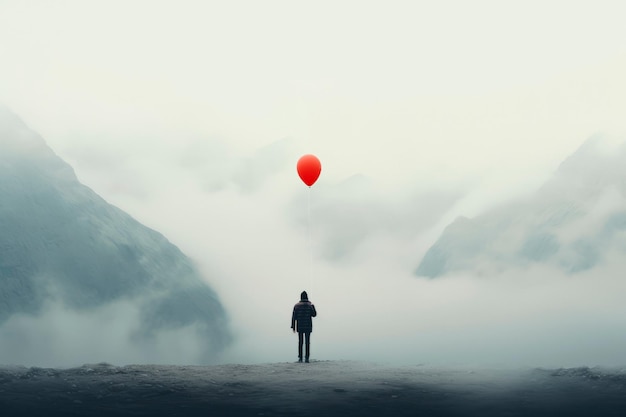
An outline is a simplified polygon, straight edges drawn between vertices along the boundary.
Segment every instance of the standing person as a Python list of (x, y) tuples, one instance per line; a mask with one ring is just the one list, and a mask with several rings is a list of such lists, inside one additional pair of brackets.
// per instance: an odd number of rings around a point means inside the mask
[(298, 362), (302, 362), (302, 354), (303, 340), (305, 344), (305, 362), (309, 363), (310, 349), (310, 335), (312, 331), (312, 317), (316, 317), (317, 313), (315, 307), (308, 299), (308, 295), (306, 291), (301, 292), (301, 300), (294, 307), (291, 322), (291, 327), (294, 333), (298, 331)]

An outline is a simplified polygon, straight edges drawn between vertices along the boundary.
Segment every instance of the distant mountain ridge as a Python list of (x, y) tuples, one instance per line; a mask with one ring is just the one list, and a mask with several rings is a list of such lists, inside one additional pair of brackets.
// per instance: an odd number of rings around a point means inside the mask
[(193, 326), (199, 331), (199, 340), (204, 340), (200, 362), (210, 362), (211, 357), (230, 343), (230, 337), (226, 313), (217, 295), (202, 279), (191, 261), (162, 235), (142, 225), (123, 211), (109, 204), (90, 189), (79, 182), (70, 166), (55, 155), (40, 136), (28, 129), (18, 117), (0, 107), (0, 325), (15, 314), (39, 315), (47, 300), (59, 300), (65, 307), (81, 312), (122, 300), (132, 301), (140, 311), (140, 325), (134, 337), (148, 342), (163, 331)]
[(416, 275), (434, 278), (453, 272), (471, 272), (481, 274), (488, 274), (514, 267), (523, 267), (536, 263), (553, 265), (569, 274), (590, 269), (602, 263), (607, 253), (613, 250), (626, 252), (626, 142), (616, 145), (608, 145), (605, 137), (595, 136), (586, 141), (579, 149), (562, 163), (551, 179), (533, 195), (488, 211), (472, 219), (461, 217), (457, 219), (445, 229), (441, 236), (426, 253), (415, 271)]

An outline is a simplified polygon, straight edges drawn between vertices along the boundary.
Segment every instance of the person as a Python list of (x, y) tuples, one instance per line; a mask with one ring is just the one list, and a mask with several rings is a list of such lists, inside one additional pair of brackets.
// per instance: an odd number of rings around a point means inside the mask
[(302, 362), (303, 346), (303, 340), (305, 345), (305, 362), (308, 363), (310, 355), (310, 335), (312, 331), (312, 317), (316, 317), (317, 313), (315, 307), (308, 299), (308, 295), (306, 291), (301, 292), (301, 300), (294, 306), (291, 321), (291, 328), (294, 333), (298, 331), (298, 362)]

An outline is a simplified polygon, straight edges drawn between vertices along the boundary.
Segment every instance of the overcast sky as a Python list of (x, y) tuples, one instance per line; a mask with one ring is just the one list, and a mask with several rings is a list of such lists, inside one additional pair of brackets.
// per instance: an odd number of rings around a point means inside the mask
[[(20, 116), (29, 127), (40, 133), (55, 152), (74, 167), (80, 180), (145, 224), (160, 231), (200, 264), (210, 282), (221, 294), (240, 329), (256, 300), (261, 313), (253, 321), (261, 333), (276, 324), (284, 327), (266, 332), (279, 341), (301, 288), (311, 288), (311, 298), (328, 302), (319, 311), (334, 311), (327, 305), (355, 293), (365, 297), (358, 276), (370, 283), (390, 274), (399, 282), (408, 276), (447, 223), (459, 215), (473, 216), (488, 207), (538, 187), (585, 139), (599, 132), (621, 137), (626, 134), (626, 24), (626, 3), (619, 1), (313, 1), (0, 1), (0, 102)], [(308, 191), (296, 176), (295, 163), (303, 153), (315, 153), (323, 163), (322, 176), (312, 190), (311, 242), (315, 256), (311, 263), (306, 214)], [(337, 221), (355, 220), (354, 230), (347, 226), (334, 239), (328, 236)], [(266, 352), (281, 352), (268, 338)], [(432, 297), (446, 293), (441, 286), (432, 289)], [(247, 360), (245, 350), (233, 360)], [(354, 231), (367, 224), (366, 235)], [(366, 294), (385, 294), (380, 287)], [(356, 219), (350, 213), (367, 213)], [(323, 245), (343, 246), (336, 250)]]

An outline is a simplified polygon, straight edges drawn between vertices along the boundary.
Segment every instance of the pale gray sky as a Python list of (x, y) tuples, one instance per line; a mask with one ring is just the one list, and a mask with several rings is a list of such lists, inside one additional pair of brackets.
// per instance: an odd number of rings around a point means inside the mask
[[(345, 297), (362, 273), (370, 284), (384, 270), (400, 284), (441, 230), (457, 214), (472, 216), (484, 208), (539, 186), (587, 137), (602, 131), (619, 137), (626, 134), (626, 26), (624, 1), (315, 1), (0, 1), (0, 102), (14, 111), (75, 169), (82, 182), (150, 227), (159, 230), (200, 263), (240, 325), (252, 304), (269, 325), (286, 325), (290, 308), (304, 285), (312, 287), (312, 298), (336, 302), (332, 281), (344, 282), (336, 288)], [(306, 207), (306, 190), (294, 171), (299, 154), (316, 153), (323, 163), (322, 177), (312, 190), (313, 206), (353, 174), (361, 174), (372, 183), (346, 194), (346, 207), (368, 207), (367, 215), (408, 220), (414, 210), (421, 218), (408, 235), (392, 224), (373, 227), (337, 266), (317, 256), (325, 251), (318, 246), (313, 268), (326, 276), (309, 284), (307, 229), (298, 221)], [(313, 245), (323, 245), (328, 226), (317, 222), (332, 220), (332, 210), (320, 206), (312, 221)], [(433, 195), (427, 203), (415, 195)]]
[(1, 1), (0, 52), (3, 58), (0, 86), (1, 100), (37, 129), (60, 154), (77, 160), (80, 147), (87, 153), (128, 153), (167, 152), (172, 145), (199, 137), (216, 137), (229, 143), (234, 152), (246, 153), (285, 137), (297, 138), (303, 150), (318, 153), (328, 168), (324, 177), (338, 180), (357, 171), (390, 182), (453, 179), (476, 173), (508, 178), (514, 184), (539, 168), (543, 173), (595, 131), (626, 131), (622, 115), (626, 85), (623, 74), (626, 63), (626, 29), (620, 20), (626, 11), (623, 2), (590, 1), (504, 2), (497, 1), (389, 2), (355, 1), (332, 2), (248, 1), (217, 2), (117, 1)]

